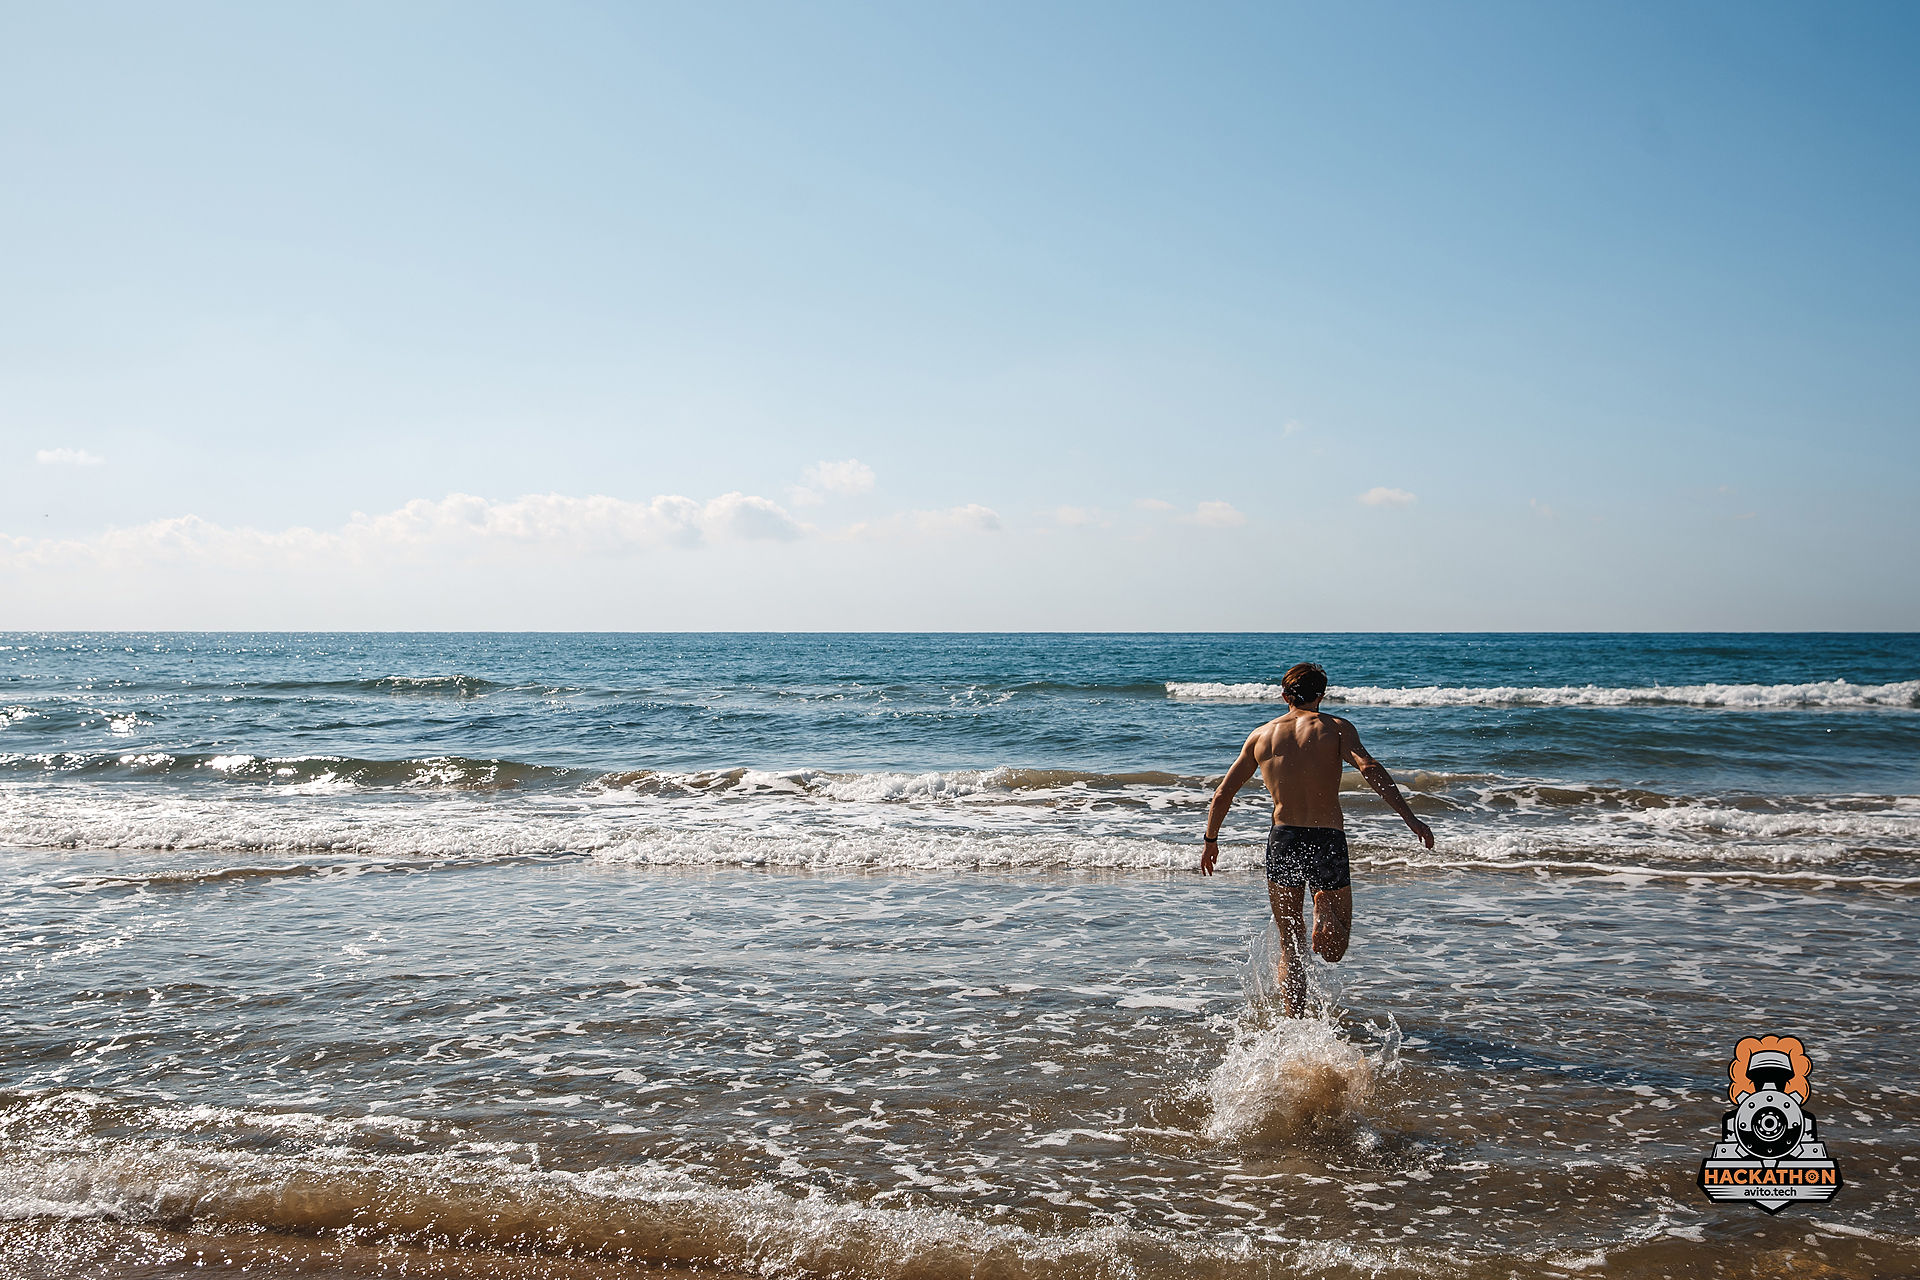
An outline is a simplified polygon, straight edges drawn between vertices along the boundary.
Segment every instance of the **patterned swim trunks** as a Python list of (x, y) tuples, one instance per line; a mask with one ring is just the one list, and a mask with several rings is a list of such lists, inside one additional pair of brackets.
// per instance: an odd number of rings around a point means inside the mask
[(1351, 882), (1348, 848), (1344, 831), (1336, 828), (1315, 828), (1274, 825), (1266, 847), (1266, 874), (1271, 882), (1284, 886), (1307, 886), (1316, 891), (1347, 888)]

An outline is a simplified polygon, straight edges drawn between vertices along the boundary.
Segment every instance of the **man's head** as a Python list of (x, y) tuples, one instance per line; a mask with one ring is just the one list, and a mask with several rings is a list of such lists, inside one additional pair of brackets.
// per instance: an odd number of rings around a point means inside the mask
[(1322, 699), (1328, 686), (1328, 678), (1324, 670), (1317, 664), (1308, 662), (1295, 665), (1286, 672), (1281, 683), (1283, 696), (1290, 705), (1303, 708), (1312, 707)]

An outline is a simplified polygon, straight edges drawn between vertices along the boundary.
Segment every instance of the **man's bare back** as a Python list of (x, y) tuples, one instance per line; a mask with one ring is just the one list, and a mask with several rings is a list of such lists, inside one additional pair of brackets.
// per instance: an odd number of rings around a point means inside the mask
[(1259, 771), (1273, 802), (1273, 826), (1266, 846), (1269, 899), (1282, 939), (1279, 975), (1287, 1012), (1297, 1015), (1304, 1007), (1304, 888), (1314, 888), (1313, 950), (1331, 963), (1344, 956), (1351, 928), (1351, 889), (1339, 787), (1343, 764), (1350, 763), (1430, 850), (1434, 843), (1432, 832), (1411, 810), (1388, 771), (1368, 754), (1351, 722), (1318, 710), (1327, 685), (1324, 670), (1304, 662), (1289, 671), (1282, 683), (1290, 711), (1253, 731), (1215, 793), (1209, 810), (1200, 871), (1210, 876), (1218, 858), (1217, 834), (1239, 790)]
[(1344, 817), (1338, 796), (1343, 763), (1349, 753), (1348, 742), (1357, 748), (1359, 738), (1350, 723), (1330, 714), (1295, 709), (1255, 730), (1242, 752), (1256, 764), (1273, 801), (1274, 824), (1313, 828), (1344, 829)]

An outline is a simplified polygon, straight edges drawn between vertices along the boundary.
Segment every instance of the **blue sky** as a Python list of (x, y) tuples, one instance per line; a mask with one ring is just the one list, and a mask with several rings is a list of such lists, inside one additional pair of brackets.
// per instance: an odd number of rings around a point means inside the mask
[(1351, 629), (1919, 628), (1920, 228), (1920, 11), (1896, 5), (1102, 5), (38, 6), (0, 7), (0, 627)]

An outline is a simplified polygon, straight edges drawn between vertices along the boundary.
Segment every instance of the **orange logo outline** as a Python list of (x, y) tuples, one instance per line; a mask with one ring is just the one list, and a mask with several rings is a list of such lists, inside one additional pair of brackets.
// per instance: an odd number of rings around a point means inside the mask
[(1782, 1091), (1803, 1104), (1809, 1100), (1811, 1063), (1803, 1044), (1797, 1037), (1768, 1035), (1763, 1037), (1746, 1037), (1739, 1041), (1733, 1060), (1729, 1064), (1729, 1099), (1735, 1103), (1756, 1090), (1747, 1073), (1748, 1064), (1753, 1053), (1764, 1050), (1782, 1051), (1788, 1054), (1795, 1072)]

